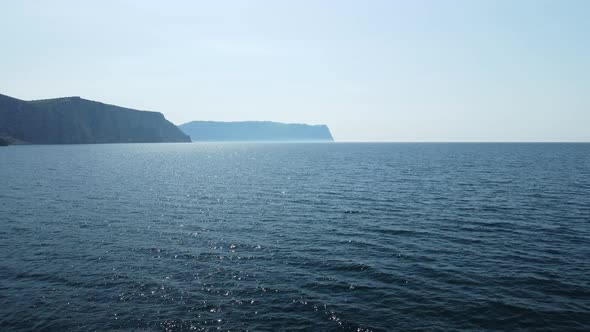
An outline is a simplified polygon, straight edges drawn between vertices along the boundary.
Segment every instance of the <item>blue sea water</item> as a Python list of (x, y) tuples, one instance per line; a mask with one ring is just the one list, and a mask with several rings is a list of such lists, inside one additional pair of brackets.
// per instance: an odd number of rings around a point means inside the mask
[(0, 331), (68, 331), (309, 330), (313, 331), (480, 330), (590, 330), (590, 144), (278, 144), (198, 143), (37, 146), (0, 147)]

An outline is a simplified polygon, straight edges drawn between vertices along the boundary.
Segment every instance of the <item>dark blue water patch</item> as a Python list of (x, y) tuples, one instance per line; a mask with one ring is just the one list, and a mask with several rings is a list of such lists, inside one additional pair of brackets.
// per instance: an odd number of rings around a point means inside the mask
[(362, 331), (418, 330), (590, 330), (590, 144), (202, 144), (157, 144), (54, 146), (18, 146), (0, 150), (0, 320), (1, 331), (72, 331), (307, 330)]

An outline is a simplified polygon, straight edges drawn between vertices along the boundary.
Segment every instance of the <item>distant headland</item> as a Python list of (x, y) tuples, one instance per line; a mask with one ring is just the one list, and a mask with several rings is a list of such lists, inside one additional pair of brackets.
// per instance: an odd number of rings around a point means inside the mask
[(184, 133), (190, 136), (193, 142), (198, 141), (304, 141), (324, 141), (332, 142), (333, 138), (328, 127), (324, 125), (289, 124), (265, 121), (222, 122), (210, 121), (192, 121), (178, 126)]
[(190, 138), (183, 133), (160, 113), (156, 112), (142, 111), (110, 105), (77, 97), (71, 97), (41, 100), (25, 101), (0, 94), (0, 138), (3, 145), (19, 143), (50, 144), (121, 143), (190, 142)]
[(334, 141), (329, 129), (326, 125), (289, 124), (264, 121), (230, 122), (196, 121), (186, 123), (177, 127), (158, 112), (143, 111), (106, 104), (77, 97), (71, 97), (26, 101), (0, 94), (0, 146), (19, 144), (71, 144), (185, 142), (198, 141)]

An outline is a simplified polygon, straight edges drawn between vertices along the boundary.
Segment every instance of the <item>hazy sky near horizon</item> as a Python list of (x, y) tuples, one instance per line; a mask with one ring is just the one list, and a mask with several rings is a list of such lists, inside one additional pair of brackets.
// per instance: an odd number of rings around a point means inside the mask
[(4, 1), (0, 6), (0, 93), (23, 99), (36, 99), (75, 95), (116, 105), (162, 112), (172, 122), (179, 124), (194, 120), (265, 120), (296, 123), (327, 124), (339, 141), (590, 141), (590, 1), (499, 0), (397, 1), (346, 0), (269, 1), (54, 1)]

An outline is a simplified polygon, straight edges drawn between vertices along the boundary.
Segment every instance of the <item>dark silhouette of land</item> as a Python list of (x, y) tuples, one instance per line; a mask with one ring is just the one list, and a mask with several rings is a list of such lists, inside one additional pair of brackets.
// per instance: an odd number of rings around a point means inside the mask
[(26, 142), (36, 144), (69, 144), (92, 143), (128, 143), (151, 142), (190, 142), (190, 137), (186, 135), (160, 113), (156, 112), (142, 111), (110, 105), (77, 97), (70, 97), (30, 101), (25, 101), (0, 94), (0, 131), (1, 143), (10, 144)]
[(328, 127), (324, 125), (289, 124), (264, 121), (266, 122), (253, 121), (235, 122), (195, 121), (179, 125), (179, 127), (182, 131), (191, 137), (192, 141), (333, 141), (333, 138)]
[(131, 109), (75, 97), (69, 97), (40, 100), (26, 101), (0, 94), (0, 146), (16, 144), (67, 144), (183, 142), (198, 141), (334, 141), (329, 129), (326, 125), (289, 124), (263, 121), (234, 122), (194, 121), (177, 127), (166, 119), (161, 113)]

